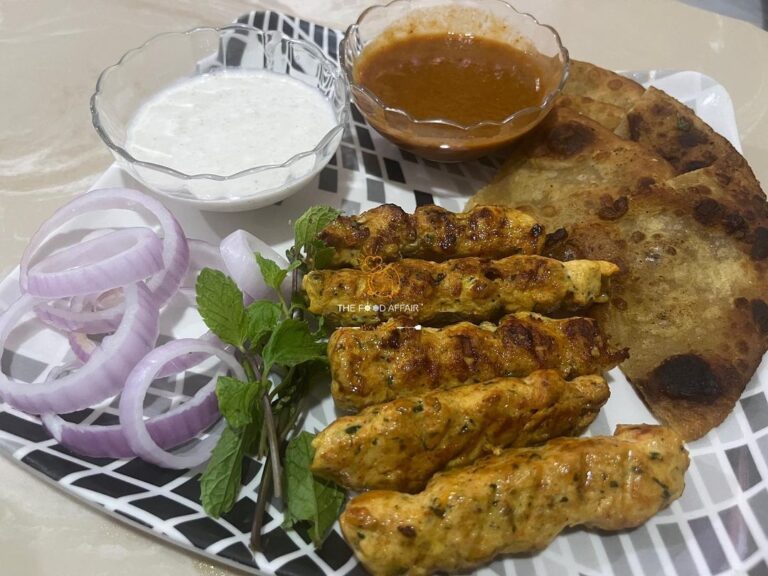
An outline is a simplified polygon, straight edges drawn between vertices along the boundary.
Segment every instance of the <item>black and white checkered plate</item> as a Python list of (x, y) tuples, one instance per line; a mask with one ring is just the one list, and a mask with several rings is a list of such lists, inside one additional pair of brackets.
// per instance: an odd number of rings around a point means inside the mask
[[(768, 374), (762, 365), (731, 416), (717, 430), (689, 446), (693, 458), (683, 497), (639, 529), (617, 534), (601, 534), (580, 530), (569, 531), (540, 554), (502, 559), (478, 571), (482, 574), (536, 575), (682, 575), (731, 573), (768, 576)], [(50, 438), (37, 419), (18, 412), (0, 402), (0, 451), (84, 502), (186, 548), (255, 573), (290, 575), (335, 575), (364, 573), (336, 528), (320, 550), (315, 550), (305, 535), (281, 529), (282, 511), (270, 505), (265, 525), (264, 552), (253, 555), (247, 547), (250, 517), (261, 466), (250, 461), (236, 508), (219, 520), (208, 519), (200, 507), (199, 470), (169, 471), (135, 460), (90, 459), (72, 454)], [(204, 214), (173, 206), (189, 236), (215, 241), (236, 228), (247, 228), (278, 248), (287, 247), (291, 220), (311, 204), (328, 203), (353, 214), (384, 202), (395, 202), (410, 211), (419, 205), (433, 202), (458, 211), (472, 192), (489, 180), (499, 163), (493, 160), (443, 166), (421, 160), (378, 137), (355, 110), (336, 157), (305, 190), (275, 206), (242, 215)], [(658, 85), (696, 109), (698, 114), (738, 145), (732, 108), (726, 91), (714, 81), (695, 72), (673, 73), (635, 73), (636, 79)], [(14, 333), (2, 358), (2, 371), (25, 381), (39, 380), (67, 357), (68, 344), (51, 333), (25, 326)], [(619, 371), (612, 371), (612, 398), (590, 430), (590, 434), (609, 434), (617, 423), (654, 422)], [(255, 12), (238, 20), (314, 42), (335, 59), (341, 33), (274, 12)], [(192, 394), (208, 380), (204, 374), (186, 373), (174, 379), (156, 382), (151, 389), (147, 411), (162, 410)], [(167, 314), (161, 331), (167, 337), (200, 334), (199, 318), (178, 308)], [(318, 392), (304, 426), (313, 432), (337, 417), (327, 393)], [(118, 420), (113, 405), (67, 415), (67, 420), (109, 424)], [(0, 311), (18, 297), (17, 274), (0, 283)], [(137, 185), (113, 166), (99, 181), (98, 186)], [(121, 216), (114, 216), (116, 225), (131, 225)], [(92, 225), (111, 225), (108, 217)]]

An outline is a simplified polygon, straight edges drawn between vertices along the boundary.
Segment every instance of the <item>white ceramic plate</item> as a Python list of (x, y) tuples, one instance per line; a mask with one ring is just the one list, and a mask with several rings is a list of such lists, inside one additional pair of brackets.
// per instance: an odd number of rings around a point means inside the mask
[[(638, 529), (611, 535), (571, 529), (540, 554), (502, 559), (477, 571), (482, 574), (552, 575), (685, 575), (730, 573), (768, 575), (768, 400), (768, 374), (762, 365), (727, 421), (706, 437), (689, 445), (692, 460), (683, 497)], [(69, 453), (48, 437), (38, 420), (0, 404), (0, 451), (85, 502), (188, 549), (253, 572), (296, 575), (364, 573), (336, 529), (321, 550), (315, 550), (304, 536), (280, 529), (281, 511), (271, 506), (265, 529), (265, 551), (254, 556), (247, 549), (250, 516), (260, 466), (253, 462), (234, 511), (217, 521), (206, 517), (199, 503), (199, 470), (166, 471), (136, 460), (89, 460)], [(276, 206), (239, 214), (202, 213), (184, 206), (170, 204), (189, 236), (215, 242), (239, 227), (250, 230), (280, 250), (290, 244), (292, 220), (311, 205), (325, 203), (355, 214), (384, 202), (395, 202), (410, 212), (419, 204), (434, 202), (452, 210), (460, 210), (471, 193), (490, 179), (499, 164), (495, 160), (443, 166), (417, 159), (377, 136), (355, 112), (335, 158), (306, 189)], [(629, 72), (639, 81), (660, 87), (694, 108), (699, 115), (739, 148), (732, 104), (723, 86), (697, 72)], [(1, 360), (5, 373), (37, 381), (68, 355), (67, 342), (47, 331), (31, 338), (35, 328), (31, 324), (16, 332)], [(655, 422), (618, 369), (610, 373), (612, 397), (589, 431), (593, 434), (610, 434), (617, 423)], [(272, 12), (258, 12), (239, 20), (313, 40), (335, 58), (340, 33)], [(154, 410), (190, 395), (205, 382), (205, 377), (188, 373), (173, 381), (155, 383), (151, 397)], [(202, 328), (195, 313), (175, 308), (166, 318), (163, 335), (193, 334)], [(314, 400), (304, 427), (314, 432), (336, 417), (331, 399), (321, 392)], [(123, 212), (116, 212), (76, 223), (81, 229), (135, 223)], [(101, 177), (94, 187), (138, 186), (114, 166)], [(72, 419), (111, 423), (117, 418), (111, 406), (72, 415)], [(0, 284), (0, 310), (18, 297), (16, 272)]]

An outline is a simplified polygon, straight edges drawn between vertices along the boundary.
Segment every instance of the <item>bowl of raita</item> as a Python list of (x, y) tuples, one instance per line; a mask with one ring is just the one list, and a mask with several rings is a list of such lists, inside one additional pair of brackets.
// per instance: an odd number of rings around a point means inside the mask
[(95, 129), (124, 170), (154, 192), (205, 210), (236, 211), (262, 207), (279, 201), (301, 189), (326, 165), (338, 146), (348, 114), (348, 86), (337, 64), (312, 44), (273, 32), (238, 24), (219, 28), (198, 28), (184, 32), (162, 34), (125, 54), (121, 60), (101, 73), (90, 105)]

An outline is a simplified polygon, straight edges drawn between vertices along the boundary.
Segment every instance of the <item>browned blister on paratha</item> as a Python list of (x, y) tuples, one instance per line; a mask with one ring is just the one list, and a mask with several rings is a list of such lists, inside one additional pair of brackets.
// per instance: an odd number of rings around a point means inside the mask
[(563, 90), (563, 94), (569, 96), (583, 96), (627, 110), (642, 96), (645, 90), (642, 85), (628, 78), (611, 71), (601, 68), (590, 63), (576, 60), (571, 60), (568, 79)]
[(588, 117), (597, 122), (606, 128), (612, 131), (619, 127), (626, 119), (626, 110), (616, 105), (600, 101), (587, 96), (563, 95), (556, 100), (556, 106), (569, 108), (571, 110)]
[(626, 121), (615, 130), (619, 136), (639, 143), (654, 151), (671, 163), (679, 174), (718, 164), (722, 169), (730, 171), (745, 171), (748, 177), (755, 178), (744, 157), (723, 137), (717, 133), (694, 113), (694, 111), (661, 90), (651, 87), (638, 99), (627, 113)]
[(528, 146), (517, 148), (495, 182), (478, 193), (472, 204), (481, 204), (488, 200), (524, 208), (552, 231), (564, 226), (568, 232), (553, 235), (546, 254), (564, 259), (585, 258), (615, 261), (623, 272), (613, 279), (611, 303), (594, 307), (592, 312), (615, 345), (630, 347), (630, 357), (621, 367), (643, 396), (654, 414), (688, 439), (700, 437), (727, 417), (768, 347), (767, 261), (768, 255), (768, 210), (758, 183), (715, 132), (706, 132), (711, 143), (700, 149), (716, 155), (708, 167), (675, 176), (679, 171), (658, 155), (657, 150), (680, 166), (679, 159), (660, 146), (650, 147), (646, 140), (626, 141), (588, 118), (560, 109), (529, 137)]
[(484, 204), (499, 204), (511, 206), (530, 213), (550, 232), (585, 219), (601, 218), (610, 219), (621, 216), (628, 195), (673, 177), (675, 172), (668, 163), (642, 145), (621, 139), (598, 123), (565, 107), (558, 107), (526, 138), (518, 144), (492, 183), (479, 191), (468, 203), (468, 207)]

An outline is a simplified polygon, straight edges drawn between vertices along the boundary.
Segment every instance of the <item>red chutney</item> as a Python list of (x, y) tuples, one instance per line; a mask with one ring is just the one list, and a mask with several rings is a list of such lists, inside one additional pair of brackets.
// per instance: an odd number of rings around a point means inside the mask
[(548, 89), (542, 81), (544, 69), (536, 55), (525, 52), (505, 43), (493, 39), (466, 35), (441, 33), (410, 36), (406, 38), (370, 48), (364, 51), (354, 69), (355, 82), (374, 94), (387, 106), (403, 110), (416, 119), (444, 119), (467, 125), (486, 120), (501, 121), (522, 108), (540, 106)]

